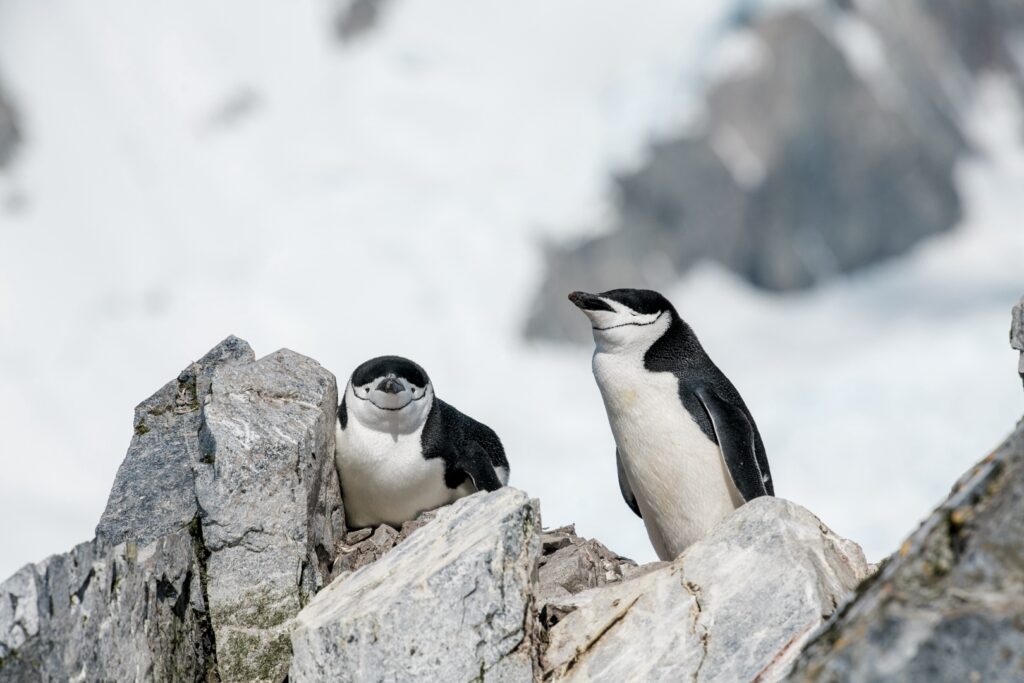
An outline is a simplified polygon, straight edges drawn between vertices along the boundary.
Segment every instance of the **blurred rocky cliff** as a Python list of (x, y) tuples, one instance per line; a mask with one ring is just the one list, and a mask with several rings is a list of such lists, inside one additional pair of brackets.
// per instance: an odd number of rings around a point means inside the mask
[(7, 94), (0, 82), (0, 168), (4, 167), (12, 158), (16, 147), (20, 140), (20, 136), (14, 109)]
[(547, 247), (546, 273), (526, 325), (527, 337), (582, 340), (584, 333), (563, 301), (567, 291), (669, 285), (695, 263), (706, 259), (721, 264), (756, 286), (770, 290), (794, 290), (903, 254), (922, 239), (951, 230), (962, 217), (962, 201), (953, 175), (957, 162), (972, 152), (963, 117), (978, 79), (989, 73), (1004, 73), (1024, 89), (1024, 64), (1019, 47), (1024, 26), (1024, 3), (1017, 0), (831, 0), (794, 8), (761, 10), (761, 2), (740, 3), (728, 32), (708, 61), (714, 65), (699, 116), (681, 135), (654, 143), (641, 166), (614, 179), (615, 214), (600, 237)]
[[(808, 510), (781, 498), (762, 497), (743, 506), (676, 560), (639, 566), (569, 528), (543, 530), (539, 502), (513, 487), (469, 496), (396, 529), (346, 531), (332, 451), (337, 390), (334, 376), (310, 359), (284, 349), (258, 360), (247, 343), (231, 336), (136, 408), (135, 433), (93, 540), (20, 570), (0, 585), (0, 681), (53, 680), (196, 681), (624, 681), (1019, 680), (1023, 660), (1024, 527), (1019, 513), (1024, 496), (1024, 424), (956, 484), (950, 495), (876, 572), (855, 542), (840, 538)], [(1020, 348), (1020, 307), (1014, 313), (1011, 340)]]

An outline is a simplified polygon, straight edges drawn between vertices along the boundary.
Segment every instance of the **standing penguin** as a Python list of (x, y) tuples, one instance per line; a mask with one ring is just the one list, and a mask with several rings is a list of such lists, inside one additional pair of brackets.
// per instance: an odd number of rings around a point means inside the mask
[(596, 346), (592, 368), (602, 395), (617, 448), (616, 456), (620, 489), (627, 504), (644, 522), (654, 549), (662, 560), (674, 559), (730, 512), (752, 498), (774, 494), (767, 458), (758, 429), (737, 390), (706, 354), (690, 326), (681, 319), (668, 299), (652, 290), (618, 289), (596, 295), (575, 291), (568, 298), (589, 317)]
[(493, 491), (508, 483), (509, 468), (500, 439), (490, 428), (470, 418), (436, 397), (427, 373), (417, 364), (399, 356), (384, 356), (365, 361), (352, 373), (338, 410), (335, 459), (342, 486), (343, 501), (348, 525), (354, 528), (374, 526), (384, 523), (397, 527), (426, 510), (433, 509), (480, 490)]

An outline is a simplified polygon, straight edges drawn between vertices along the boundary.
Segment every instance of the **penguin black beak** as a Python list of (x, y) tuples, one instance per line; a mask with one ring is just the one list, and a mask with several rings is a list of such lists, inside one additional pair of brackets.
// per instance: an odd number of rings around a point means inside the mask
[(574, 291), (567, 297), (571, 302), (583, 311), (593, 310), (608, 311), (614, 311), (606, 302), (596, 295), (580, 291)]
[(403, 391), (404, 388), (401, 383), (396, 379), (388, 376), (377, 385), (376, 390), (389, 394), (397, 394)]

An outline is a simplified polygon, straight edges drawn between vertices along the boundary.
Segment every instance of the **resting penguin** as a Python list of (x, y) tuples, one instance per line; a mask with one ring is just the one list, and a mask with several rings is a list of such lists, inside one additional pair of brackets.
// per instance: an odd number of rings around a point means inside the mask
[(659, 559), (670, 560), (705, 535), (721, 519), (746, 501), (774, 492), (764, 446), (752, 416), (734, 386), (706, 354), (692, 329), (661, 294), (651, 290), (618, 289), (596, 295), (577, 291), (568, 298), (589, 317), (596, 346), (593, 358), (593, 371), (606, 408), (617, 449), (616, 455), (619, 485), (626, 503), (644, 522)]
[(472, 419), (436, 397), (427, 373), (417, 364), (399, 356), (383, 356), (366, 361), (353, 371), (338, 409), (335, 459), (341, 483), (347, 522), (351, 528), (375, 526), (384, 523), (397, 527), (424, 511), (447, 504), (479, 490), (493, 491), (508, 483), (509, 468), (500, 439), (490, 428)]

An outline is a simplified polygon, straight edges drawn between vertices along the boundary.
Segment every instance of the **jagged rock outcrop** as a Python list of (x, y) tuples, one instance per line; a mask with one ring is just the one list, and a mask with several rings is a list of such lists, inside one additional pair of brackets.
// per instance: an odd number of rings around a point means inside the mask
[(796, 655), (802, 642), (869, 572), (861, 548), (833, 533), (808, 511), (783, 499), (765, 497), (754, 500), (725, 520), (709, 537), (689, 548), (680, 558), (630, 580), (585, 592), (550, 604), (564, 614), (547, 632), (548, 643), (539, 660), (545, 680), (614, 681), (749, 681), (760, 675), (770, 678), (775, 670)]
[[(574, 244), (552, 245), (548, 250), (546, 272), (525, 327), (526, 336), (585, 341), (589, 336), (563, 298), (572, 290), (600, 291), (623, 286), (660, 288), (674, 282), (690, 267), (704, 260), (716, 261), (759, 287), (771, 290), (799, 289), (904, 253), (923, 238), (953, 229), (963, 213), (954, 177), (955, 164), (970, 150), (962, 122), (975, 74), (963, 66), (969, 55), (949, 49), (943, 26), (954, 32), (957, 22), (944, 14), (942, 3), (901, 0), (880, 3), (836, 1), (738, 17), (733, 35), (725, 40), (730, 63), (708, 86), (699, 120), (681, 136), (653, 144), (644, 165), (615, 179), (613, 219), (600, 236)], [(978, 71), (1003, 67), (1005, 60), (977, 59)], [(986, 36), (970, 36), (972, 55)]]
[(289, 666), (289, 622), (326, 582), (328, 562), (342, 529), (340, 489), (334, 464), (334, 427), (338, 400), (334, 376), (311, 359), (283, 349), (251, 364), (222, 366), (216, 370), (199, 435), (199, 461), (196, 467), (195, 495), (202, 513), (200, 519), (209, 556), (207, 563), (209, 606), (217, 644), (219, 670), (223, 681), (280, 681)]
[(1021, 681), (1024, 677), (1024, 458), (1024, 420), (999, 448), (959, 480), (950, 495), (877, 573), (804, 650), (788, 681)]
[(336, 543), (344, 533), (339, 486), (332, 458), (337, 391), (334, 376), (310, 359), (284, 349), (257, 361), (247, 343), (231, 336), (137, 408), (133, 441), (118, 474), (94, 541), (24, 569), (0, 586), (0, 680), (159, 680), (281, 681), (291, 661), (289, 634), (292, 618), (329, 579)]
[(376, 562), (335, 580), (300, 613), (292, 639), (294, 655), (289, 681), (529, 681), (533, 677), (530, 636), (532, 578), (540, 550), (538, 505), (519, 490), (507, 487), (493, 493), (480, 493), (460, 500), (438, 511), (434, 519)]
[(134, 435), (125, 458), (119, 468), (103, 514), (96, 528), (97, 537), (115, 545), (128, 540), (144, 545), (164, 535), (187, 527), (200, 512), (195, 493), (195, 470), (201, 458), (199, 436), (203, 421), (202, 405), (209, 398), (214, 371), (220, 366), (252, 363), (256, 357), (246, 341), (230, 336), (197, 361), (191, 364), (174, 379), (136, 407), (133, 423)]

